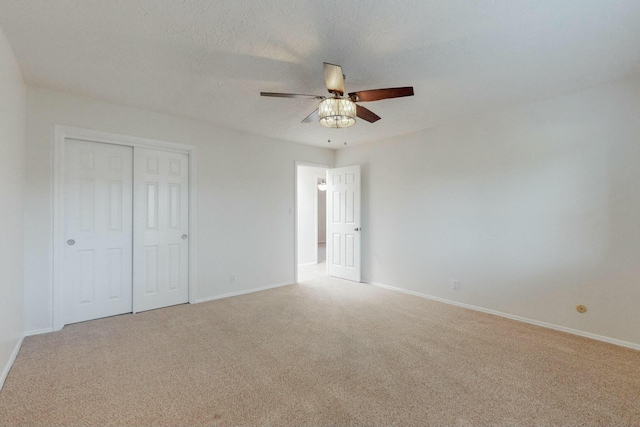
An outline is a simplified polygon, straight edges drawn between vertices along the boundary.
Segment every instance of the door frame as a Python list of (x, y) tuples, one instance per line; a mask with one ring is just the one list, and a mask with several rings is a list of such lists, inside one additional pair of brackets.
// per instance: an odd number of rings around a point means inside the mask
[(298, 213), (298, 198), (297, 194), (298, 190), (298, 171), (299, 167), (313, 167), (329, 169), (333, 167), (328, 165), (309, 163), (307, 162), (295, 161), (294, 170), (294, 216), (293, 220), (294, 232), (294, 283), (298, 283)]
[[(65, 212), (64, 205), (65, 183), (65, 148), (67, 139), (77, 139), (86, 141), (134, 147), (156, 149), (187, 154), (189, 159), (189, 248), (188, 285), (189, 303), (195, 303), (197, 273), (196, 266), (196, 208), (197, 203), (196, 160), (196, 147), (192, 145), (168, 142), (145, 138), (80, 128), (54, 124), (53, 129), (53, 183), (52, 194), (53, 208), (52, 223), (53, 237), (51, 250), (52, 254), (52, 269), (51, 273), (52, 281), (51, 291), (52, 311), (52, 323), (54, 332), (64, 327), (62, 282), (64, 255), (64, 224)], [(135, 300), (132, 307), (135, 313)]]

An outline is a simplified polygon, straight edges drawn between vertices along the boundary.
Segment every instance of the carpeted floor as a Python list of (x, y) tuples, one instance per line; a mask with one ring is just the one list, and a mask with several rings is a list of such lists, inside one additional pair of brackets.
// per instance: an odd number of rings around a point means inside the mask
[(328, 426), (422, 426), (640, 426), (640, 352), (374, 287), (332, 279), (313, 272), (301, 278), (301, 284), (191, 306), (187, 305), (65, 326), (63, 331), (27, 338), (0, 395), (0, 425), (51, 426), (169, 425), (174, 426), (226, 425)]

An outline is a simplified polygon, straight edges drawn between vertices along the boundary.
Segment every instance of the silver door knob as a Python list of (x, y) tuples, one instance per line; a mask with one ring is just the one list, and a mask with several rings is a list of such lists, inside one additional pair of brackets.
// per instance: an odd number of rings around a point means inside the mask
[(67, 244), (70, 246), (73, 246), (76, 242), (74, 241), (76, 240), (71, 239), (67, 240)]
[(354, 231), (360, 231), (360, 228), (355, 228)]
[(187, 234), (184, 234), (181, 236), (183, 240), (186, 240), (188, 238)]

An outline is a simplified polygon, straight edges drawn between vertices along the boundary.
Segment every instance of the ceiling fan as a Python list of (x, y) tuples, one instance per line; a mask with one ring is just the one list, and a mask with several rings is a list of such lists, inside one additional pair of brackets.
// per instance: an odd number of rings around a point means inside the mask
[(356, 104), (356, 102), (367, 102), (415, 95), (412, 87), (403, 87), (368, 90), (349, 93), (347, 97), (344, 96), (344, 76), (341, 66), (324, 62), (324, 75), (326, 87), (333, 97), (327, 97), (319, 95), (312, 95), (268, 92), (260, 92), (261, 96), (288, 98), (308, 98), (321, 100), (319, 107), (301, 122), (307, 123), (319, 120), (323, 126), (333, 128), (344, 128), (354, 125), (356, 116), (371, 123), (378, 121), (380, 117), (366, 108)]

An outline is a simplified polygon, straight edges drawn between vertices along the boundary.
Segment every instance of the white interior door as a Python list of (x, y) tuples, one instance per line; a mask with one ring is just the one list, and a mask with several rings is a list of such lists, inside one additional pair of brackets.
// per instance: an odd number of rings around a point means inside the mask
[(329, 275), (358, 282), (361, 280), (361, 238), (360, 234), (361, 226), (361, 209), (360, 205), (361, 193), (360, 165), (327, 170), (327, 187), (326, 196), (327, 218), (327, 271)]
[(188, 155), (180, 153), (136, 147), (134, 155), (135, 160), (134, 177), (136, 207), (134, 215), (135, 241), (136, 252), (134, 256), (136, 268), (134, 272), (134, 312), (159, 308), (188, 302), (188, 248), (189, 212)]
[(77, 322), (131, 312), (132, 308), (132, 181), (133, 151), (131, 147), (68, 139), (65, 145), (64, 235), (65, 239), (62, 284), (64, 324)]

